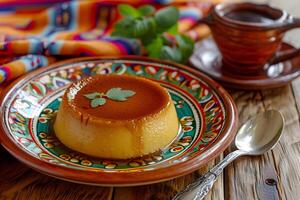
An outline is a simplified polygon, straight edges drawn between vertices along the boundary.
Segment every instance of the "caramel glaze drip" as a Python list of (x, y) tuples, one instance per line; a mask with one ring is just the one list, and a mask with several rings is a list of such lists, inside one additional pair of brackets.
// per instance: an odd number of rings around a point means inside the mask
[[(73, 90), (71, 97), (67, 100), (69, 104), (80, 116), (80, 121), (86, 125), (93, 118), (98, 118), (109, 121), (131, 121), (125, 126), (136, 136), (134, 137), (135, 151), (140, 153), (143, 146), (141, 131), (143, 120), (139, 119), (145, 119), (160, 112), (168, 106), (171, 99), (166, 90), (157, 83), (144, 78), (140, 78), (124, 75), (100, 75), (92, 77), (82, 80), (75, 85), (76, 83), (70, 86), (64, 98), (67, 98), (69, 92)], [(105, 93), (110, 89), (119, 87), (123, 90), (131, 90), (135, 92), (135, 96), (129, 97), (127, 101), (120, 102), (107, 99), (106, 103), (93, 109), (90, 104), (90, 100), (83, 95), (94, 92)]]
[(89, 119), (89, 115), (85, 115), (81, 113), (79, 113), (80, 117), (81, 124), (82, 123), (86, 125), (88, 124)]

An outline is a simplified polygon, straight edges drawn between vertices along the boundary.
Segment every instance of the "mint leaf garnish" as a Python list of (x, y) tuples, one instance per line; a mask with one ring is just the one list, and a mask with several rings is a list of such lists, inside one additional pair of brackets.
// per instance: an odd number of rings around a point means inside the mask
[(113, 88), (109, 90), (108, 90), (106, 94), (109, 99), (119, 101), (126, 101), (128, 97), (130, 97), (134, 95), (135, 93), (134, 91), (128, 90), (123, 90), (120, 88)]
[(96, 98), (92, 100), (91, 103), (91, 107), (94, 108), (105, 104), (106, 103), (106, 99), (104, 98)]
[(105, 93), (107, 94), (95, 92), (83, 95), (87, 98), (91, 100), (90, 104), (92, 108), (96, 108), (96, 107), (104, 105), (108, 99), (116, 101), (124, 101), (128, 100), (127, 98), (132, 96), (135, 95), (135, 92), (130, 90), (123, 90), (120, 88), (111, 88)]
[(89, 99), (91, 99), (91, 100), (101, 96), (101, 94), (97, 92), (93, 92), (95, 93), (84, 94), (86, 95), (83, 95)]

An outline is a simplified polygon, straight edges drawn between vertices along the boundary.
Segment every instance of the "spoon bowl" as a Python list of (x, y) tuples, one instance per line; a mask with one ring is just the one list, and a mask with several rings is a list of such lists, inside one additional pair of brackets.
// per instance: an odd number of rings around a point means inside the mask
[(246, 154), (249, 155), (260, 155), (273, 148), (280, 138), (282, 132), (284, 121), (282, 116), (279, 111), (273, 110), (269, 110), (264, 112), (249, 120), (240, 128), (236, 136), (235, 141), (235, 146)]

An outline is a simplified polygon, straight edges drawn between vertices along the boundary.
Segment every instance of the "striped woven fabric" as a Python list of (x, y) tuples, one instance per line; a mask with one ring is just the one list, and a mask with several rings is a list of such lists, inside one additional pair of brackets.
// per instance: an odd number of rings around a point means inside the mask
[(214, 2), (192, 1), (187, 2), (182, 0), (94, 0), (77, 1), (56, 0), (1, 0), (0, 6), (0, 83), (6, 82), (34, 69), (45, 66), (55, 61), (57, 57), (68, 56), (88, 56), (92, 55), (111, 56), (137, 54), (141, 54), (139, 43), (134, 40), (112, 37), (110, 35), (113, 26), (120, 16), (115, 6), (120, 3), (132, 4), (134, 6), (138, 6), (144, 4), (151, 4), (159, 8), (167, 5), (172, 4), (178, 7), (180, 11), (180, 17), (179, 28), (180, 32), (190, 35), (195, 41), (209, 34), (206, 26), (200, 25), (196, 26), (196, 22), (207, 13), (209, 9)]

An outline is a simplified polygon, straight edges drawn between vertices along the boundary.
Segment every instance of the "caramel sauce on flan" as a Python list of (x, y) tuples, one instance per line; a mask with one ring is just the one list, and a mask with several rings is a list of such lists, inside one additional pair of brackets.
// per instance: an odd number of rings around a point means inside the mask
[[(159, 84), (144, 78), (137, 78), (132, 76), (106, 75), (99, 75), (87, 78), (80, 81), (70, 87), (64, 96), (74, 110), (78, 111), (81, 115), (112, 120), (132, 120), (142, 118), (159, 112), (166, 107), (170, 101), (170, 97), (165, 89), (160, 86)], [(91, 100), (84, 95), (95, 92), (105, 93), (112, 88), (120, 88), (123, 90), (130, 90), (136, 93), (125, 101), (115, 101), (108, 99), (105, 104), (94, 108), (90, 105)]]

